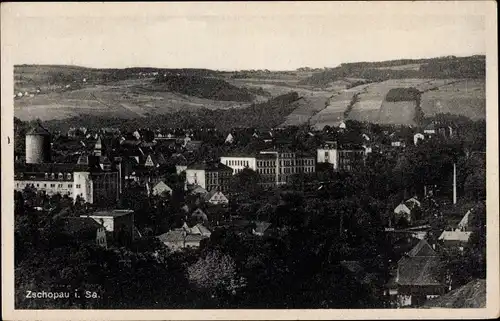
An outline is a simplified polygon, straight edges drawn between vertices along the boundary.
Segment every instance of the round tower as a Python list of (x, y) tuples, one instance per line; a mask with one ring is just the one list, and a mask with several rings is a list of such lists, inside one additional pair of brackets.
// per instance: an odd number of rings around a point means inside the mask
[(39, 124), (37, 124), (28, 131), (26, 135), (26, 163), (31, 164), (35, 163), (39, 163), (50, 162), (51, 144), (51, 136), (49, 132)]

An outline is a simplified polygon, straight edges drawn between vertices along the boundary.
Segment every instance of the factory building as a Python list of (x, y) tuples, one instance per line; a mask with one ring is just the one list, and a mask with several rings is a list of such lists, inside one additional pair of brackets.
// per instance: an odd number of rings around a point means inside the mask
[(119, 172), (106, 156), (102, 156), (101, 149), (102, 145), (97, 143), (93, 155), (81, 155), (76, 163), (50, 163), (50, 134), (39, 125), (28, 132), (26, 136), (26, 163), (15, 163), (14, 172), (14, 190), (21, 191), (27, 187), (34, 188), (39, 191), (44, 191), (49, 195), (59, 194), (66, 195), (76, 200), (78, 196), (86, 202), (94, 204), (101, 204), (107, 206), (118, 201), (120, 190), (120, 181)]

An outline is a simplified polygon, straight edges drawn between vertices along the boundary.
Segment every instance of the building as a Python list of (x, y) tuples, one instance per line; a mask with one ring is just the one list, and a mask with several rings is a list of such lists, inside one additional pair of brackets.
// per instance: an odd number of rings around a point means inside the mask
[(20, 191), (27, 187), (35, 188), (40, 191), (44, 191), (49, 195), (59, 194), (66, 195), (76, 200), (78, 196), (87, 203), (112, 205), (118, 201), (120, 190), (120, 180), (119, 173), (106, 156), (101, 156), (101, 143), (97, 144), (93, 155), (81, 155), (76, 163), (53, 163), (47, 162), (50, 158), (50, 135), (40, 125), (26, 135), (27, 146), (26, 150), (31, 162), (21, 163), (15, 163), (14, 172), (14, 189)]
[(26, 139), (25, 147), (26, 155), (26, 164), (35, 164), (46, 163), (50, 162), (51, 158), (51, 134), (44, 128), (38, 123), (27, 132), (25, 139)]
[(195, 185), (202, 187), (209, 192), (215, 190), (225, 192), (229, 190), (231, 177), (233, 173), (233, 169), (221, 163), (212, 162), (208, 163), (205, 162), (201, 164), (189, 165), (185, 171), (186, 175), (186, 186)]
[(130, 244), (134, 239), (134, 211), (125, 209), (123, 210), (117, 209), (110, 210), (98, 211), (93, 213), (89, 215), (81, 215), (81, 217), (91, 218), (104, 227), (109, 236), (109, 238), (112, 242), (120, 244)]
[(75, 200), (79, 197), (84, 201), (93, 204), (112, 204), (117, 202), (119, 198), (119, 176), (118, 171), (110, 169), (104, 170), (98, 164), (91, 161), (87, 164), (56, 163), (36, 164), (25, 164), (15, 163), (14, 186), (14, 190), (21, 191), (28, 186), (35, 188), (40, 191), (45, 191), (47, 195), (52, 195), (56, 194), (67, 195)]
[(153, 187), (152, 192), (153, 195), (162, 195), (169, 194), (171, 195), (173, 190), (166, 184), (162, 181), (160, 181)]
[(463, 250), (464, 246), (467, 244), (472, 233), (473, 232), (463, 231), (443, 231), (441, 235), (439, 236), (438, 240), (442, 242), (444, 246), (449, 247), (456, 247), (460, 249), (461, 250)]
[(236, 174), (240, 172), (244, 169), (246, 168), (250, 169), (254, 171), (257, 171), (257, 157), (255, 156), (241, 155), (243, 156), (224, 156), (220, 158), (220, 162), (229, 167), (233, 169), (233, 174)]
[(106, 230), (104, 226), (95, 221), (94, 219), (85, 217), (69, 217), (61, 219), (64, 232), (77, 240), (82, 243), (89, 243), (98, 245), (106, 248), (107, 246)]
[(215, 205), (224, 204), (224, 205), (229, 203), (229, 201), (228, 199), (222, 192), (213, 190), (213, 191), (210, 192), (204, 195), (204, 198), (205, 202)]
[(366, 155), (365, 150), (362, 146), (351, 146), (345, 145), (341, 146), (335, 141), (327, 141), (322, 147), (317, 149), (317, 163), (327, 163), (332, 165), (334, 170), (339, 171), (352, 171), (355, 166), (363, 164)]
[(421, 240), (414, 248), (398, 261), (397, 274), (393, 284), (395, 287), (393, 291), (397, 298), (397, 304), (399, 307), (412, 306), (419, 306), (428, 300), (432, 299), (444, 294), (448, 291), (448, 286), (442, 282), (439, 276), (440, 259), (434, 248), (425, 240)]
[(397, 221), (403, 218), (411, 225), (415, 220), (419, 219), (420, 213), (421, 204), (416, 197), (413, 197), (401, 203), (394, 209), (395, 219)]
[(180, 251), (186, 248), (198, 248), (203, 240), (210, 238), (211, 234), (210, 230), (201, 224), (197, 224), (190, 228), (186, 223), (180, 228), (175, 229), (163, 234), (156, 237), (170, 249), (170, 250), (175, 251)]
[(265, 187), (270, 187), (277, 186), (289, 183), (293, 175), (304, 173), (314, 173), (315, 171), (316, 165), (314, 156), (305, 155), (286, 151), (261, 151), (259, 155), (256, 158), (256, 170), (260, 177), (260, 184)]

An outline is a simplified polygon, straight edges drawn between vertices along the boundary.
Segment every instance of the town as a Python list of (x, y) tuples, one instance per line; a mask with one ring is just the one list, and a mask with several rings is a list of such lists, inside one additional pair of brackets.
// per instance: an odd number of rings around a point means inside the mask
[[(418, 126), (389, 125), (347, 120), (320, 130), (308, 124), (268, 128), (238, 127), (225, 131), (215, 127), (137, 128), (132, 131), (117, 127), (71, 127), (68, 131), (49, 130), (39, 121), (15, 121), (15, 230), (16, 306), (23, 308), (286, 308), (339, 308), (480, 307), (485, 302), (486, 252), (486, 122), (448, 114), (426, 117)], [(81, 291), (82, 295), (60, 300), (26, 298), (26, 293), (43, 290), (56, 292)], [(85, 298), (85, 292), (97, 293), (94, 299)]]

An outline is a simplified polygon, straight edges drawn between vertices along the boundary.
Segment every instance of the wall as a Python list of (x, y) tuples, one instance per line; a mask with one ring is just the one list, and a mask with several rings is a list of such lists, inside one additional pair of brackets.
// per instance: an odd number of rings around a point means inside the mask
[(317, 149), (317, 162), (320, 163), (328, 163), (333, 165), (335, 171), (336, 170), (338, 169), (338, 158), (337, 149)]
[(63, 196), (68, 195), (73, 198), (73, 187), (74, 183), (71, 181), (43, 180), (14, 180), (14, 189), (17, 191), (21, 191), (28, 185), (32, 185), (39, 191), (45, 191), (49, 195), (53, 195), (59, 193)]
[(257, 170), (256, 159), (255, 157), (220, 157), (220, 162), (229, 167), (233, 169), (233, 175), (236, 174), (241, 171), (245, 168), (247, 168), (251, 169), (255, 171)]
[(83, 200), (89, 203), (93, 203), (93, 183), (91, 179), (91, 174), (88, 172), (74, 172), (73, 175), (74, 176), (73, 193), (75, 200), (79, 194), (83, 199)]
[(206, 189), (205, 175), (205, 170), (186, 169), (186, 183), (189, 184), (195, 184), (200, 186), (205, 189)]

